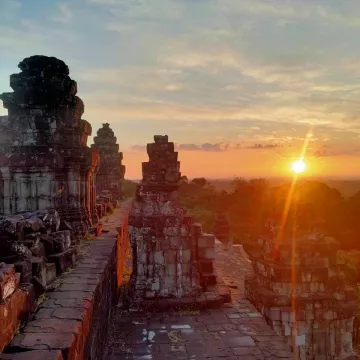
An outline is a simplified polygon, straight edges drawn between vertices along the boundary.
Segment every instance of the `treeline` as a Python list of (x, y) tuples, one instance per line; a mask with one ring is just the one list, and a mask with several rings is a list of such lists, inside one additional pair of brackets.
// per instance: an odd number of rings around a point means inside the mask
[(269, 217), (281, 219), (287, 211), (287, 217), (301, 229), (308, 229), (315, 225), (323, 230), (326, 235), (333, 237), (340, 242), (345, 250), (360, 249), (360, 191), (350, 197), (346, 198), (338, 190), (318, 181), (299, 181), (295, 184), (287, 183), (273, 187), (264, 179), (256, 179), (246, 180), (238, 177), (233, 180), (231, 191), (220, 191), (204, 178), (197, 178), (190, 181), (183, 175), (180, 186), (179, 195), (182, 206), (190, 212), (196, 220), (203, 224), (204, 231), (212, 232), (216, 213), (222, 213), (226, 215), (230, 224), (231, 233), (234, 243), (252, 243), (262, 230), (264, 223)]

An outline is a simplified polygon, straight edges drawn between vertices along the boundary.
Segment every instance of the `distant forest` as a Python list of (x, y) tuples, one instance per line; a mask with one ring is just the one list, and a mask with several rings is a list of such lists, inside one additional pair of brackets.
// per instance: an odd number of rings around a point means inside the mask
[[(251, 245), (262, 230), (265, 221), (271, 216), (281, 216), (285, 207), (286, 200), (290, 190), (291, 182), (285, 179), (253, 179), (235, 178), (231, 180), (208, 180), (204, 178), (197, 178), (189, 180), (186, 176), (182, 176), (179, 189), (179, 198), (182, 206), (193, 216), (196, 221), (201, 223), (205, 232), (213, 232), (214, 221), (217, 213), (225, 214), (230, 224), (231, 237), (234, 243), (240, 243), (246, 245)], [(290, 215), (294, 210), (296, 201), (296, 215), (298, 228), (306, 228), (317, 222), (325, 234), (340, 242), (344, 250), (356, 249), (360, 251), (360, 181), (344, 180), (330, 180), (320, 181), (303, 179), (298, 181), (294, 189), (290, 209)], [(136, 186), (134, 182), (126, 180), (124, 184), (124, 190), (128, 197), (134, 193)]]

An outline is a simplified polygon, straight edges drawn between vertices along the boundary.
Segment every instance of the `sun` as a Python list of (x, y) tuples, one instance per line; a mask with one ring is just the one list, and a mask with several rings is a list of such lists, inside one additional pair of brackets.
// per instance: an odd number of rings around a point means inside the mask
[(294, 161), (292, 164), (292, 171), (296, 173), (297, 174), (299, 174), (305, 171), (306, 169), (306, 165), (302, 158), (298, 160)]

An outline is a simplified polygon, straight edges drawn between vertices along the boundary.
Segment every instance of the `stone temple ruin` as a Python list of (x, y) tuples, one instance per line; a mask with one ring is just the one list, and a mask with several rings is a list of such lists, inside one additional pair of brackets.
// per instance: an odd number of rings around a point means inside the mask
[(173, 305), (179, 307), (183, 304), (192, 304), (199, 305), (211, 302), (222, 304), (226, 296), (220, 291), (215, 292), (216, 278), (214, 272), (213, 261), (215, 257), (215, 237), (210, 234), (203, 234), (199, 224), (194, 224), (192, 218), (186, 215), (179, 205), (177, 193), (180, 177), (180, 163), (178, 159), (178, 153), (174, 151), (174, 143), (168, 141), (168, 136), (154, 136), (154, 143), (146, 145), (149, 158), (149, 162), (143, 163), (143, 179), (137, 190), (136, 197), (129, 219), (129, 233), (133, 248), (134, 264), (134, 275), (136, 279), (136, 294), (143, 303), (163, 307)]
[(346, 283), (344, 274), (337, 262), (336, 257), (339, 245), (334, 239), (325, 237), (320, 230), (302, 231), (295, 236), (291, 231), (283, 231), (280, 237), (278, 221), (268, 221), (264, 235), (259, 239), (257, 247), (249, 251), (254, 273), (246, 278), (245, 283), (246, 296), (258, 309), (262, 313), (278, 335), (285, 336), (299, 360), (317, 359), (350, 359), (353, 353), (352, 344), (352, 337), (354, 317), (357, 312), (357, 295), (355, 289)]
[(117, 139), (114, 134), (114, 133), (107, 122), (97, 131), (97, 135), (94, 139), (94, 143), (91, 147), (99, 152), (101, 161), (96, 177), (96, 189), (99, 199), (109, 199), (112, 206), (116, 206), (117, 202), (123, 196), (122, 191), (122, 185), (125, 173), (125, 167), (122, 163), (123, 156), (122, 152), (119, 152), (119, 146), (117, 143)]
[(0, 125), (0, 151), (2, 155), (0, 160), (2, 191), (1, 212), (5, 215), (9, 215), (39, 210), (54, 209), (61, 215), (62, 220), (67, 221), (75, 229), (81, 232), (91, 225), (91, 214), (95, 204), (93, 195), (94, 173), (98, 164), (98, 152), (87, 147), (87, 139), (92, 130), (90, 124), (81, 118), (84, 111), (84, 104), (77, 95), (77, 83), (69, 77), (69, 70), (65, 63), (57, 59), (40, 56), (33, 56), (22, 61), (19, 65), (21, 72), (10, 76), (10, 86), (15, 90), (11, 93), (3, 93), (0, 97), (3, 101), (4, 107), (8, 109), (8, 116), (2, 118)]
[[(121, 182), (125, 169), (121, 163), (122, 155), (110, 151), (110, 156), (114, 156), (115, 162), (107, 162), (102, 144), (108, 144), (117, 153), (119, 147), (111, 136), (108, 142), (101, 141), (103, 131), (99, 129), (94, 148), (87, 147), (87, 141), (92, 132), (91, 124), (81, 118), (84, 111), (84, 104), (77, 95), (77, 83), (69, 77), (69, 69), (64, 62), (53, 57), (39, 56), (32, 56), (18, 63), (21, 73), (10, 75), (10, 85), (14, 92), (0, 94), (0, 98), (9, 115), (0, 117), (0, 303), (5, 301), (10, 310), (15, 308), (11, 301), (26, 304), (31, 302), (33, 291), (37, 294), (43, 292), (56, 277), (74, 264), (77, 257), (77, 245), (87, 232), (92, 234), (99, 224), (99, 217), (106, 214), (106, 198), (97, 197), (96, 180), (97, 172), (103, 161), (112, 174), (120, 174), (116, 193), (109, 198), (118, 200), (121, 192)], [(112, 193), (113, 183), (108, 182), (109, 188), (103, 185), (100, 191)], [(3, 326), (0, 312), (0, 327)]]

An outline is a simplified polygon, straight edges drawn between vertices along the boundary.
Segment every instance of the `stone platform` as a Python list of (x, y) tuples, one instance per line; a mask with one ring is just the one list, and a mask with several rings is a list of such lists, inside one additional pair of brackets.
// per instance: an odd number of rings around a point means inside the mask
[(105, 360), (146, 359), (162, 360), (169, 359), (193, 360), (198, 359), (209, 359), (213, 360), (228, 359), (259, 360), (294, 359), (293, 355), (282, 337), (277, 336), (262, 316), (249, 301), (244, 298), (244, 275), (251, 270), (249, 261), (243, 254), (240, 248), (234, 247), (234, 250), (224, 251), (218, 243), (216, 249), (216, 261), (215, 266), (219, 280), (231, 288), (232, 296), (231, 303), (223, 305), (222, 309), (211, 309), (207, 308), (202, 310), (184, 309), (180, 311), (170, 311), (159, 313), (143, 311), (125, 311), (118, 307), (112, 322), (109, 335), (110, 339)]

